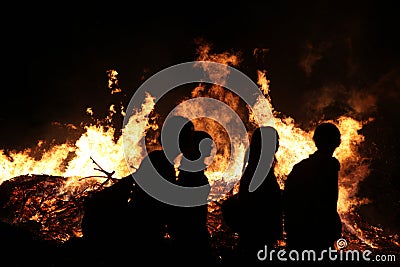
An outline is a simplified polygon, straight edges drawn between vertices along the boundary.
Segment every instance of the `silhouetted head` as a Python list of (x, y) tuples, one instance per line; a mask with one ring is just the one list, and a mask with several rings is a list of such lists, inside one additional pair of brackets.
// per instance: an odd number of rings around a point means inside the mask
[[(182, 129), (179, 133), (179, 145), (181, 148), (181, 144), (187, 143), (189, 138), (190, 139), (192, 134), (194, 131), (194, 123), (187, 118), (182, 116), (170, 116), (163, 124), (167, 123), (172, 125), (171, 126), (176, 128), (177, 129), (183, 125)], [(158, 138), (158, 140), (161, 146), (164, 144), (162, 144), (161, 133)]]
[(278, 150), (279, 146), (279, 135), (275, 128), (274, 128), (270, 126), (262, 126), (255, 129), (252, 135), (250, 145), (250, 149), (254, 151), (260, 151), (261, 147), (262, 133), (263, 131), (267, 132), (268, 131), (272, 131), (275, 133), (276, 137), (275, 152)]
[(181, 152), (185, 154), (189, 148), (189, 146), (193, 145), (193, 144), (194, 124), (189, 120), (188, 119), (185, 125), (184, 125), (179, 134), (179, 147), (181, 151)]
[(336, 148), (340, 145), (341, 141), (341, 135), (339, 130), (334, 124), (330, 123), (323, 123), (319, 125), (318, 125), (314, 132), (313, 139), (318, 150), (325, 151), (331, 153), (333, 153)]
[(211, 153), (213, 146), (213, 140), (211, 136), (211, 135), (204, 131), (195, 131), (193, 137), (194, 141), (193, 142), (196, 148), (197, 146), (200, 153), (201, 151), (201, 153), (203, 157), (207, 157), (211, 155)]
[[(275, 154), (279, 148), (279, 137), (278, 133), (274, 127), (268, 126), (262, 126), (255, 129), (251, 137), (249, 149), (246, 153), (246, 157), (245, 161), (249, 161), (247, 163), (251, 165), (258, 164), (261, 154), (261, 149), (263, 135), (266, 135), (264, 136), (266, 143), (262, 145), (265, 146), (274, 145), (269, 141), (273, 136), (274, 133), (275, 135)], [(274, 156), (274, 165), (276, 162), (276, 157)]]
[(213, 146), (213, 140), (211, 136), (207, 132), (203, 131), (194, 131), (192, 137), (192, 139), (190, 143), (186, 143), (182, 148), (182, 153), (183, 151), (184, 156), (191, 160), (196, 160), (201, 157), (203, 158), (208, 157), (212, 154), (211, 153)]
[(191, 143), (192, 137), (194, 130), (194, 125), (188, 118), (181, 116), (168, 116), (164, 122), (161, 132), (158, 137), (158, 140), (169, 160), (172, 161), (181, 153), (183, 153), (187, 146), (187, 144)]

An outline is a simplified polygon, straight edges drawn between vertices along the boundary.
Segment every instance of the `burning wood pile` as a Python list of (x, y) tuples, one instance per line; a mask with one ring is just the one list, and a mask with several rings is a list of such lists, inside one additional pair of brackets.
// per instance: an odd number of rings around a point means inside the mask
[(4, 182), (0, 188), (2, 195), (8, 195), (8, 201), (2, 204), (7, 216), (3, 216), (3, 220), (10, 222), (18, 226), (26, 228), (34, 234), (46, 240), (57, 240), (62, 241), (67, 240), (72, 236), (80, 236), (79, 219), (82, 213), (81, 194), (66, 201), (62, 195), (58, 195), (60, 186), (65, 182), (65, 178), (59, 176), (37, 175), (22, 175)]
[[(82, 237), (81, 221), (84, 214), (84, 198), (101, 191), (106, 186), (110, 186), (116, 179), (112, 177), (113, 173), (109, 173), (104, 170), (93, 160), (98, 167), (97, 169), (105, 174), (104, 176), (85, 177), (80, 179), (82, 181), (79, 188), (76, 188), (75, 192), (61, 192), (64, 186), (69, 179), (61, 176), (41, 175), (21, 175), (8, 180), (1, 184), (0, 189), (2, 211), (0, 215), (2, 221), (6, 222), (25, 229), (41, 239), (61, 243), (75, 237)], [(89, 178), (104, 178), (103, 181)]]
[[(141, 109), (132, 115), (122, 131), (127, 137), (122, 143), (122, 138), (115, 138), (115, 128), (109, 127), (99, 124), (86, 126), (82, 135), (72, 144), (67, 142), (44, 151), (39, 159), (33, 157), (27, 152), (11, 152), (7, 155), (0, 150), (3, 171), (0, 177), (0, 219), (5, 222), (26, 229), (41, 239), (62, 243), (69, 240), (83, 237), (81, 224), (84, 213), (84, 199), (89, 196), (111, 185), (120, 178), (127, 176), (132, 170), (138, 166), (145, 155), (145, 149), (139, 145), (149, 128), (148, 118), (155, 106), (154, 98), (147, 94)], [(357, 207), (368, 202), (357, 195), (359, 185), (369, 174), (369, 161), (362, 156), (359, 148), (365, 140), (360, 131), (369, 121), (358, 120), (348, 115), (342, 115), (331, 121), (339, 127), (342, 137), (342, 143), (335, 153), (341, 165), (339, 181), (339, 212), (346, 228), (345, 233), (349, 243), (358, 246), (379, 247), (369, 241), (378, 238), (380, 228), (374, 228), (357, 215)], [(290, 117), (286, 117), (273, 109), (269, 95), (269, 82), (266, 77), (266, 72), (258, 71), (258, 84), (265, 97), (264, 101), (257, 101), (252, 108), (256, 110), (262, 110), (267, 107), (273, 111), (273, 117), (259, 124), (274, 123), (280, 137), (280, 145), (276, 155), (278, 163), (275, 173), (283, 190), (286, 177), (295, 164), (316, 150), (312, 140), (312, 130), (304, 130)], [(227, 140), (227, 136), (218, 124), (208, 120), (197, 119), (193, 121), (196, 130), (205, 130), (211, 135), (220, 149), (214, 158), (214, 162), (206, 172), (212, 187), (211, 192), (212, 196), (217, 195), (228, 184), (235, 184), (240, 177), (243, 165), (243, 157), (247, 147), (241, 142), (237, 133), (233, 132), (232, 140)], [(216, 98), (228, 105), (245, 119), (246, 126), (251, 129), (254, 122), (253, 114), (245, 107), (239, 105), (239, 97), (219, 86), (208, 87), (200, 85), (192, 90), (191, 96)], [(209, 205), (209, 228), (216, 247), (233, 248), (236, 243), (236, 236), (224, 224), (221, 218), (219, 203), (224, 199), (213, 199)], [(203, 48), (198, 60), (215, 61), (236, 66), (237, 58), (231, 54), (210, 55), (207, 47)], [(211, 109), (206, 106), (191, 106), (180, 105), (177, 111), (188, 117), (193, 110), (200, 111)], [(231, 149), (229, 145), (233, 148), (235, 161), (228, 170), (226, 177), (221, 177), (221, 173), (227, 170)], [(116, 112), (115, 107), (110, 106), (109, 121)], [(100, 165), (89, 156), (94, 154)], [(230, 124), (230, 118), (226, 115), (226, 124)], [(116, 72), (111, 72), (114, 83)], [(360, 229), (369, 229), (370, 233), (364, 232)], [(111, 169), (116, 171), (107, 173), (106, 169)], [(86, 111), (92, 114), (92, 110)]]

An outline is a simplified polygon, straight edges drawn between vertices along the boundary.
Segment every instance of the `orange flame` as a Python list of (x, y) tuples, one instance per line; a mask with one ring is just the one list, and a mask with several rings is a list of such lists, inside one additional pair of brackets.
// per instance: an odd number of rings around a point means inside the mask
[(111, 95), (112, 94), (118, 93), (123, 91), (121, 90), (123, 89), (119, 88), (117, 75), (118, 75), (118, 72), (115, 70), (108, 70), (107, 73), (109, 79), (108, 82), (108, 87), (111, 91)]
[[(145, 152), (139, 143), (144, 136), (148, 127), (157, 127), (148, 123), (147, 117), (154, 106), (154, 98), (147, 94), (141, 110), (137, 111), (130, 119), (123, 131), (127, 134), (124, 137), (124, 146), (128, 147), (126, 157), (129, 158), (129, 167), (125, 160), (123, 152), (122, 135), (116, 142), (114, 139), (115, 128), (98, 125), (91, 125), (83, 127), (85, 131), (75, 143), (71, 144), (67, 143), (51, 147), (51, 149), (43, 152), (40, 159), (36, 159), (30, 155), (31, 149), (27, 149), (22, 152), (10, 152), (7, 154), (5, 150), (0, 150), (1, 169), (0, 172), (0, 183), (17, 176), (31, 174), (43, 174), (69, 177), (61, 191), (72, 190), (80, 186), (79, 178), (99, 175), (99, 172), (93, 168), (92, 156), (106, 170), (115, 171), (115, 175), (120, 178), (130, 174), (130, 166), (133, 168), (138, 167), (145, 154)], [(66, 163), (68, 156), (73, 153), (74, 157)], [(111, 106), (109, 111), (114, 112)], [(40, 146), (41, 142), (37, 145)]]
[[(157, 127), (157, 125), (149, 125), (148, 116), (154, 108), (154, 98), (148, 94), (141, 108), (132, 116), (124, 129), (124, 144), (128, 149), (123, 149), (122, 138), (114, 140), (115, 129), (98, 124), (86, 126), (85, 131), (75, 143), (67, 143), (53, 146), (49, 150), (43, 151), (40, 160), (31, 156), (32, 148), (19, 152), (0, 150), (1, 167), (0, 172), (0, 183), (17, 176), (29, 174), (47, 174), (68, 177), (60, 192), (70, 192), (80, 186), (79, 178), (89, 176), (94, 176), (99, 174), (93, 167), (92, 156), (106, 170), (114, 170), (117, 177), (124, 177), (139, 165), (145, 154), (144, 149), (139, 144), (149, 127)], [(280, 137), (280, 146), (277, 154), (278, 164), (275, 171), (282, 189), (286, 177), (295, 163), (307, 157), (316, 150), (312, 138), (313, 131), (307, 131), (297, 127), (293, 118), (283, 116), (273, 108), (269, 93), (269, 81), (266, 76), (266, 71), (259, 70), (257, 82), (266, 98), (261, 98), (251, 107), (242, 107), (238, 96), (218, 85), (214, 85), (209, 88), (199, 84), (192, 92), (192, 97), (205, 96), (215, 98), (225, 103), (238, 113), (241, 118), (247, 118), (249, 127), (256, 125), (275, 125)], [(368, 162), (358, 153), (358, 147), (364, 140), (364, 136), (358, 132), (366, 122), (357, 120), (347, 116), (342, 116), (332, 122), (338, 126), (342, 135), (342, 143), (335, 153), (341, 164), (340, 182), (339, 211), (342, 215), (369, 200), (357, 198), (358, 184), (369, 175)], [(228, 140), (225, 132), (217, 122), (207, 119), (194, 119), (195, 128), (209, 132), (217, 146), (217, 151), (212, 164), (207, 170), (206, 174), (212, 183), (219, 181), (220, 174), (226, 171), (231, 150), (230, 143), (234, 146), (235, 165), (229, 171), (231, 180), (222, 182), (230, 183), (237, 182), (241, 175), (243, 168), (243, 160), (248, 143), (243, 140), (237, 140), (238, 136), (232, 136), (232, 143)], [(211, 54), (211, 45), (203, 44), (199, 46), (197, 60), (218, 62), (227, 65), (238, 66), (240, 59), (238, 55), (233, 53)], [(222, 85), (229, 74), (229, 69), (207, 69), (207, 64), (201, 65), (212, 80)], [(120, 92), (116, 70), (108, 70), (110, 94)], [(273, 116), (260, 117), (257, 122), (251, 109), (261, 115), (266, 108), (273, 110)], [(199, 111), (208, 108), (203, 106), (193, 106), (189, 109), (178, 110), (184, 115), (194, 110)], [(114, 106), (110, 106), (110, 114), (106, 119), (109, 123), (116, 111)], [(88, 108), (86, 113), (93, 115), (92, 109)], [(69, 160), (71, 153), (74, 157)], [(125, 114), (121, 108), (121, 115)], [(37, 147), (41, 146), (40, 140)], [(129, 153), (124, 156), (124, 151)]]

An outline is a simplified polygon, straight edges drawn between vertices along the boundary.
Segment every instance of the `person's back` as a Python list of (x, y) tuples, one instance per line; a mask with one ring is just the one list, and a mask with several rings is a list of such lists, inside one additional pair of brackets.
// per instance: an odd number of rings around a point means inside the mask
[(284, 191), (285, 211), (285, 228), (287, 240), (287, 247), (290, 249), (306, 249), (323, 250), (333, 246), (335, 241), (340, 237), (341, 231), (341, 224), (339, 215), (337, 211), (338, 191), (338, 174), (340, 167), (338, 160), (332, 156), (334, 151), (340, 144), (340, 133), (335, 125), (328, 123), (323, 123), (316, 128), (314, 135), (314, 140), (318, 150), (307, 158), (296, 164), (287, 178)]
[[(209, 263), (211, 259), (210, 242), (210, 234), (207, 227), (208, 208), (207, 199), (207, 195), (203, 201), (205, 204), (196, 206), (184, 207), (177, 207), (175, 211), (175, 219), (173, 227), (173, 232), (177, 251), (179, 259), (178, 264), (184, 265), (189, 263), (202, 265)], [(203, 165), (203, 169), (199, 171), (190, 171), (186, 170), (180, 166), (177, 184), (183, 187), (193, 187), (208, 186), (208, 193), (211, 188), (207, 176), (203, 173), (206, 166), (203, 162), (205, 157), (210, 156), (211, 150), (211, 136), (205, 132), (201, 131), (194, 131), (192, 141), (183, 145), (182, 149), (184, 157), (192, 161), (200, 160)], [(199, 151), (199, 145), (203, 139), (209, 139), (205, 145), (207, 150), (205, 154)]]
[[(131, 228), (135, 228), (135, 233), (132, 238), (131, 243), (138, 257), (151, 258), (155, 251), (157, 251), (160, 257), (168, 256), (170, 248), (165, 237), (170, 234), (169, 226), (170, 226), (173, 214), (174, 207), (157, 199), (150, 195), (138, 185), (136, 185), (131, 204), (133, 216)], [(157, 172), (165, 179), (172, 183), (175, 183), (175, 170), (173, 164), (170, 163), (166, 157), (163, 150), (154, 150), (148, 154), (150, 162)], [(141, 168), (145, 169), (150, 167), (141, 165), (138, 171), (142, 171)], [(152, 261), (156, 260), (157, 261), (161, 259), (157, 258), (152, 258)], [(143, 160), (143, 164), (147, 164), (147, 162)], [(145, 172), (140, 175), (146, 175), (146, 172)], [(150, 179), (152, 177), (145, 177)]]
[(101, 255), (98, 259), (101, 262), (111, 262), (122, 261), (124, 257), (128, 252), (129, 247), (120, 245), (127, 243), (132, 238), (134, 231), (131, 227), (131, 218), (132, 214), (128, 202), (131, 190), (133, 189), (133, 180), (130, 175), (119, 180), (114, 184), (90, 195), (84, 200), (84, 215), (82, 221), (82, 225), (83, 239), (87, 250), (95, 252), (105, 248), (109, 253)]
[[(177, 246), (182, 252), (181, 257), (193, 258), (192, 255), (206, 255), (209, 246), (210, 238), (207, 226), (208, 208), (208, 204), (191, 207), (181, 207), (177, 208), (175, 213), (176, 217), (173, 231)], [(194, 173), (181, 170), (180, 173), (180, 181), (177, 185), (188, 187), (194, 187), (206, 185), (209, 186), (207, 178), (202, 172), (194, 172)]]
[[(155, 198), (140, 186), (138, 179), (155, 179), (157, 175), (174, 184), (176, 178), (174, 164), (166, 157), (164, 149), (152, 151), (143, 159), (136, 172), (121, 179), (115, 184), (96, 193), (85, 201), (85, 213), (82, 224), (85, 239), (89, 245), (94, 247), (96, 251), (103, 248), (109, 248), (110, 253), (105, 254), (110, 260), (117, 259), (123, 262), (129, 258), (142, 259), (160, 260), (163, 256), (168, 254), (168, 245), (164, 237), (168, 234), (168, 226), (174, 214), (174, 207)], [(181, 134), (186, 135), (193, 131), (193, 124), (186, 118), (179, 116), (172, 116), (168, 121), (173, 127), (185, 124)], [(154, 251), (157, 251), (160, 257), (154, 259)], [(160, 138), (160, 145), (163, 145)]]
[[(176, 171), (173, 162), (178, 155), (173, 151), (171, 154), (171, 140), (167, 140), (176, 134), (167, 131), (167, 138), (163, 144), (163, 139), (160, 134), (159, 141), (162, 149), (151, 151), (141, 163), (138, 169), (133, 175), (137, 183), (135, 189), (131, 203), (134, 219), (131, 227), (135, 229), (135, 234), (132, 240), (133, 246), (138, 257), (147, 259), (146, 261), (155, 263), (160, 261), (165, 262), (174, 263), (176, 254), (172, 249), (175, 236), (172, 228), (176, 221), (175, 215), (177, 207), (171, 204), (163, 202), (162, 200), (157, 199), (143, 189), (138, 181), (143, 181), (143, 179), (158, 179), (157, 175), (173, 184), (177, 184)], [(185, 141), (186, 136), (191, 136), (194, 127), (192, 122), (186, 118), (179, 116), (172, 116), (166, 120), (170, 128), (177, 129), (183, 126), (178, 133), (180, 143)], [(154, 257), (155, 250), (159, 256)], [(166, 152), (170, 152), (168, 155), (169, 159)]]
[(254, 192), (249, 192), (249, 186), (254, 174), (260, 159), (261, 149), (261, 130), (273, 130), (276, 135), (276, 142), (275, 153), (278, 149), (279, 145), (279, 137), (275, 129), (266, 127), (256, 129), (253, 134), (250, 145), (250, 153), (247, 167), (240, 181), (239, 190), (239, 198), (241, 210), (241, 218), (240, 227), (238, 232), (239, 236), (239, 247), (246, 260), (257, 260), (257, 252), (262, 249), (266, 244), (270, 250), (282, 236), (282, 207), (281, 202), (282, 196), (280, 188), (274, 173), (275, 159), (267, 175), (259, 187)]

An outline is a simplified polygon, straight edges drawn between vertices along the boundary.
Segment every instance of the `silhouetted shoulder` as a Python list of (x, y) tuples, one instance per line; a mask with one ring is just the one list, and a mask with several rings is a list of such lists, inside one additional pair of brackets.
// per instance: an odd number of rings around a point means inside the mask
[(294, 165), (292, 171), (293, 172), (297, 171), (297, 170), (310, 168), (313, 169), (320, 168), (328, 166), (335, 170), (340, 170), (340, 162), (334, 157), (322, 157), (317, 154), (319, 153), (314, 153), (307, 158), (302, 160)]
[(173, 163), (168, 159), (163, 150), (154, 150), (148, 154), (148, 156), (152, 164), (160, 175), (165, 179), (173, 183), (175, 183), (175, 171)]
[(173, 166), (173, 165), (168, 159), (165, 154), (163, 150), (154, 150), (148, 154), (148, 156), (154, 167), (159, 171), (169, 167)]
[(332, 163), (338, 171), (339, 169), (340, 171), (340, 166), (341, 168), (339, 160), (335, 158), (332, 158)]
[(148, 155), (151, 160), (162, 159), (166, 159), (165, 154), (163, 151), (164, 150), (158, 149), (160, 150), (155, 150), (151, 151)]

